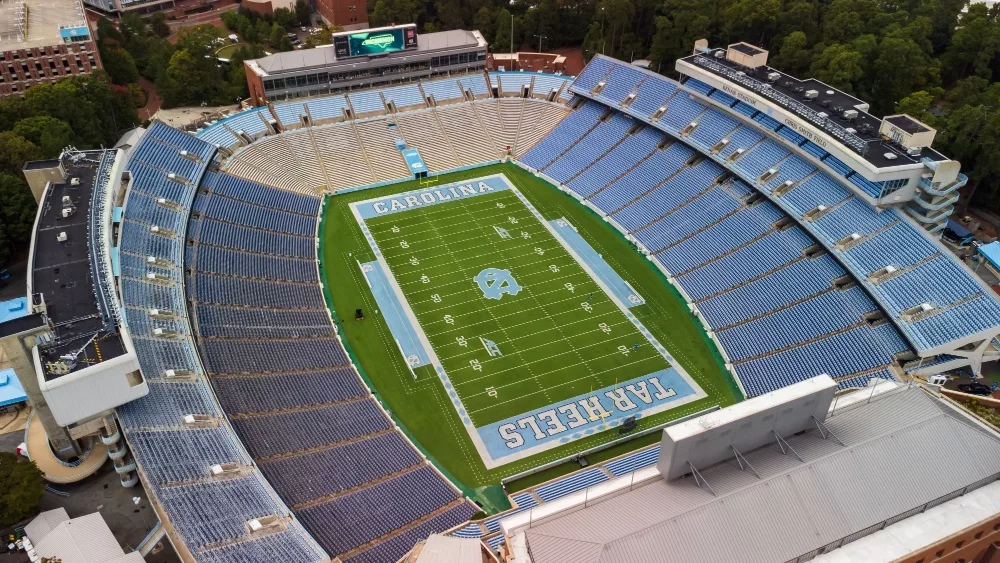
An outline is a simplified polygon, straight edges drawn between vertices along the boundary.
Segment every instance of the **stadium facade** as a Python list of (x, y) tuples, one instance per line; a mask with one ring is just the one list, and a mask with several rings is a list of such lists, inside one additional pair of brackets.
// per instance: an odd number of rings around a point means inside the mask
[[(348, 90), (387, 85), (441, 75), (458, 74), (481, 71), (486, 67), (487, 42), (478, 31), (451, 30), (416, 35), (416, 45), (385, 53), (355, 56), (338, 55), (334, 45), (275, 54), (244, 62), (250, 94), (250, 101), (256, 106), (293, 98), (337, 93)], [(400, 29), (416, 29), (411, 26), (400, 26)]]
[[(155, 121), (136, 142), (102, 153), (62, 156), (61, 167), (87, 166), (65, 177), (108, 177), (94, 186), (85, 214), (105, 236), (88, 245), (96, 323), (106, 295), (112, 322), (93, 327), (94, 342), (122, 341), (122, 356), (133, 352), (140, 371), (116, 375), (131, 391), (110, 389), (101, 413), (77, 413), (72, 427), (99, 426), (106, 441), (124, 438), (151, 501), (181, 559), (204, 561), (393, 561), (434, 531), (487, 539), (494, 549), (503, 540), (497, 518), (467, 523), (478, 507), (404, 433), (360, 375), (348, 354), (323, 294), (317, 250), (323, 195), (415, 179), (403, 149), (416, 149), (431, 175), (509, 159), (557, 186), (612, 224), (661, 270), (710, 333), (747, 399), (828, 374), (830, 392), (873, 385), (927, 370), (973, 367), (997, 359), (1000, 307), (990, 289), (938, 242), (935, 221), (921, 221), (917, 207), (952, 193), (963, 180), (955, 165), (926, 145), (928, 134), (909, 117), (882, 122), (883, 137), (817, 117), (767, 90), (755, 91), (715, 68), (681, 59), (679, 82), (600, 55), (575, 79), (531, 73), (471, 73), (381, 89), (268, 103), (211, 124), (193, 136)], [(37, 328), (46, 337), (18, 344), (39, 359), (50, 345), (81, 341), (79, 335), (61, 336), (56, 307), (66, 288), (28, 289)], [(935, 448), (965, 436), (971, 421), (911, 389), (899, 394), (939, 425)], [(617, 473), (589, 470), (513, 499), (520, 511), (534, 503), (553, 502)], [(887, 439), (893, 430), (917, 432), (905, 406), (874, 417), (898, 422), (848, 438), (846, 429), (832, 429), (844, 442)], [(696, 54), (745, 78), (762, 72), (760, 63), (701, 47)], [(945, 469), (948, 492), (995, 480), (995, 476)], [(47, 372), (40, 362), (19, 369), (18, 377), (43, 381)], [(38, 224), (35, 246), (44, 251), (52, 230)], [(655, 464), (656, 456), (642, 451), (627, 467)], [(935, 463), (948, 464), (957, 458), (943, 450)], [(687, 479), (688, 494), (708, 494)], [(892, 517), (910, 518), (919, 502)], [(795, 102), (823, 106), (819, 95)], [(471, 51), (486, 49), (479, 37)]]

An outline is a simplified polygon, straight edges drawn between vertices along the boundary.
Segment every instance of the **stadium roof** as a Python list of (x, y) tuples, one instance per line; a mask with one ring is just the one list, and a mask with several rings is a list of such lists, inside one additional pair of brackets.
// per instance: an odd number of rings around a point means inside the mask
[(27, 525), (25, 529), (28, 537), (34, 545), (34, 549), (40, 557), (57, 559), (65, 563), (140, 563), (144, 561), (142, 555), (135, 551), (126, 554), (110, 530), (100, 513), (97, 512), (71, 519), (62, 507), (42, 513)]
[[(247, 62), (253, 63), (267, 75), (296, 72), (309, 69), (341, 68), (346, 70), (363, 67), (368, 64), (369, 59), (365, 57), (354, 57), (339, 61), (331, 44), (314, 48), (277, 53)], [(401, 51), (380, 56), (379, 60), (397, 60), (402, 63), (415, 56), (431, 52), (487, 46), (478, 31), (451, 30), (417, 35), (417, 50)]]
[[(709, 53), (697, 53), (680, 60), (729, 82), (733, 82), (732, 78), (722, 73), (738, 72), (740, 77), (749, 79), (761, 85), (761, 91), (755, 93), (783, 107), (787, 106), (782, 99), (790, 99), (807, 106), (812, 110), (839, 116), (830, 119), (842, 126), (854, 129), (856, 135), (866, 143), (866, 152), (861, 157), (877, 168), (889, 168), (907, 164), (918, 165), (923, 157), (935, 161), (949, 160), (931, 147), (924, 147), (919, 155), (913, 156), (903, 153), (883, 140), (879, 132), (882, 120), (868, 113), (868, 104), (860, 99), (813, 78), (800, 79), (768, 66), (763, 66), (756, 69), (749, 69), (725, 58), (718, 58)], [(911, 132), (923, 126), (911, 120), (899, 119), (891, 122)], [(844, 110), (854, 109), (858, 111), (856, 119), (849, 122), (840, 118)], [(814, 89), (820, 95), (814, 100), (805, 100), (801, 93)], [(765, 77), (775, 72), (780, 78), (772, 81)], [(782, 96), (765, 95), (761, 92), (775, 92)], [(894, 159), (886, 158), (886, 152), (895, 155)], [(736, 84), (747, 89), (746, 84)]]
[[(51, 183), (43, 196), (32, 242), (31, 265), (31, 290), (33, 294), (41, 294), (45, 301), (47, 315), (55, 329), (55, 341), (40, 350), (42, 363), (58, 360), (60, 356), (82, 350), (78, 369), (125, 354), (124, 346), (115, 326), (97, 298), (90, 251), (90, 213), (97, 167), (87, 160), (66, 166), (67, 182)], [(76, 211), (67, 217), (63, 217), (64, 197), (68, 197)], [(79, 178), (79, 184), (74, 186), (67, 178)], [(60, 376), (46, 373), (46, 380), (52, 380)], [(67, 234), (64, 242), (58, 241), (62, 233)]]
[(608, 500), (593, 502), (577, 511), (544, 519), (524, 531), (533, 563), (659, 561), (685, 563), (701, 561), (787, 561), (838, 542), (844, 538), (973, 485), (984, 485), (1000, 475), (1000, 436), (951, 405), (917, 387), (907, 388), (837, 410), (824, 424), (845, 446), (812, 430), (786, 440), (802, 461), (774, 444), (743, 455), (757, 473), (741, 471), (734, 460), (700, 470), (714, 492), (698, 487), (690, 476), (671, 481), (659, 479)]

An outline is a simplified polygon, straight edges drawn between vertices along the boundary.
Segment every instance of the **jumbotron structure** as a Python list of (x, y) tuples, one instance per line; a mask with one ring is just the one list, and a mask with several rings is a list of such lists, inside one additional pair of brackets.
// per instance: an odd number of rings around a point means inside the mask
[[(739, 43), (727, 49), (700, 48), (677, 63), (680, 82), (604, 56), (595, 57), (576, 80), (541, 74), (502, 73), (474, 74), (318, 98), (306, 98), (249, 110), (210, 125), (193, 136), (155, 121), (136, 141), (98, 159), (110, 175), (105, 192), (122, 208), (111, 260), (120, 304), (120, 332), (127, 334), (149, 394), (117, 408), (118, 421), (158, 514), (182, 559), (215, 562), (395, 561), (431, 533), (460, 529), (473, 538), (498, 529), (495, 523), (465, 525), (478, 509), (397, 425), (353, 365), (332, 320), (319, 272), (317, 242), (324, 194), (372, 187), (509, 160), (551, 182), (612, 224), (661, 270), (706, 327), (747, 399), (827, 373), (841, 389), (866, 386), (871, 379), (898, 380), (908, 373), (938, 372), (998, 359), (1000, 305), (990, 289), (936, 240), (964, 179), (957, 164), (930, 148), (933, 130), (907, 116), (872, 117), (863, 102), (815, 81), (801, 81), (766, 67), (766, 52)], [(596, 481), (577, 478), (559, 492), (564, 495)], [(657, 462), (654, 451), (628, 469)], [(407, 160), (404, 150), (417, 148), (422, 160)]]

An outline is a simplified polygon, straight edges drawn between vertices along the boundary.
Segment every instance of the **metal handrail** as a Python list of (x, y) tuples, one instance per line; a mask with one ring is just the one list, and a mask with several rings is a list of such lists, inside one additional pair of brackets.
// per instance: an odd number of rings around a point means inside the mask
[(776, 90), (768, 84), (751, 77), (745, 73), (734, 70), (709, 58), (700, 55), (694, 57), (695, 63), (706, 68), (771, 100), (818, 126), (856, 152), (860, 155), (865, 156), (869, 141), (849, 131), (844, 127), (790, 96)]

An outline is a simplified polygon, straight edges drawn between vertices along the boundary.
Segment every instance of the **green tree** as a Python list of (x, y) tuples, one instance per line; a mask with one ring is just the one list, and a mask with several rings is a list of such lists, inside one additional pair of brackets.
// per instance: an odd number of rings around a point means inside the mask
[(987, 10), (986, 5), (977, 3), (969, 6), (967, 12), (961, 16), (950, 43), (942, 58), (950, 78), (957, 80), (973, 74), (989, 79), (993, 76), (991, 62), (995, 59), (1000, 48), (1000, 25), (998, 25), (998, 14), (996, 10)]
[(307, 0), (297, 0), (295, 6), (295, 11), (298, 21), (301, 26), (309, 26), (311, 23), (311, 15), (312, 11)]
[(116, 46), (102, 46), (99, 50), (104, 69), (108, 74), (114, 84), (124, 85), (138, 81), (139, 74), (137, 67), (133, 58), (127, 51)]
[(806, 34), (801, 31), (795, 31), (785, 37), (777, 54), (770, 60), (770, 64), (779, 69), (793, 75), (798, 76), (808, 71), (811, 62), (812, 54)]
[(782, 7), (780, 0), (736, 0), (725, 10), (727, 31), (731, 40), (747, 41), (760, 45), (768, 44), (776, 31)]
[(832, 44), (823, 49), (814, 59), (811, 66), (810, 75), (825, 83), (850, 93), (855, 93), (855, 86), (865, 75), (863, 54), (847, 45), (839, 44)]
[[(37, 513), (41, 496), (44, 490), (44, 484), (42, 473), (34, 462), (12, 453), (6, 452), (0, 452), (0, 526), (7, 527)], [(0, 190), (6, 182), (0, 177)]]
[(17, 122), (13, 129), (13, 133), (29, 141), (38, 147), (45, 158), (56, 158), (67, 145), (74, 144), (73, 133), (70, 127), (66, 122), (47, 115), (41, 115), (23, 119)]
[(23, 165), (27, 161), (44, 159), (44, 155), (39, 147), (30, 141), (19, 135), (10, 131), (0, 132), (0, 168), (0, 172), (16, 177), (21, 177)]
[(149, 19), (149, 26), (152, 32), (157, 36), (161, 38), (165, 38), (169, 36), (171, 32), (170, 28), (166, 21), (164, 12), (155, 12)]
[(288, 41), (284, 28), (277, 23), (274, 23), (270, 29), (269, 38), (269, 44), (275, 48), (280, 48), (282, 44), (282, 40)]
[(274, 21), (283, 28), (287, 29), (295, 27), (300, 22), (296, 14), (287, 8), (278, 8), (273, 12)]

